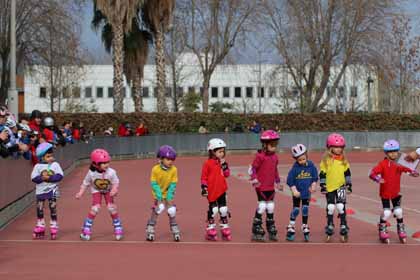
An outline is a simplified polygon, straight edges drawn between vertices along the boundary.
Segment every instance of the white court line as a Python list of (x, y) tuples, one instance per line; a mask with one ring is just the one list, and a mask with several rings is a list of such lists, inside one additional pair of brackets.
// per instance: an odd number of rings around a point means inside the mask
[(70, 244), (124, 244), (140, 244), (138, 245), (147, 244), (153, 246), (153, 244), (160, 245), (172, 245), (176, 246), (180, 245), (191, 246), (198, 245), (221, 246), (341, 246), (350, 247), (355, 246), (359, 247), (368, 246), (412, 246), (419, 247), (420, 243), (416, 243), (402, 244), (397, 242), (386, 245), (379, 242), (355, 242), (341, 243), (338, 241), (328, 243), (324, 242), (229, 242), (195, 241), (180, 242), (168, 241), (156, 241), (152, 242), (146, 241), (97, 241), (93, 240), (89, 241), (67, 240), (31, 240), (0, 240), (0, 243), (24, 243), (43, 244), (47, 243)]

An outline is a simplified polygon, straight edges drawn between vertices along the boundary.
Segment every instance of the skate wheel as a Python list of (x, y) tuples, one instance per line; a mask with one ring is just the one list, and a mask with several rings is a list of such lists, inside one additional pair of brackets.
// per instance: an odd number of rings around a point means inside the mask
[(342, 243), (347, 243), (348, 241), (348, 237), (346, 236), (341, 236), (340, 240), (341, 240)]
[(51, 235), (51, 240), (56, 240), (56, 237), (58, 236), (54, 235)]
[(327, 235), (326, 238), (326, 240), (324, 240), (328, 243), (331, 242), (332, 237), (329, 235)]
[(123, 236), (119, 235), (114, 237), (116, 238), (115, 239), (118, 241), (122, 240), (123, 238)]
[(402, 244), (406, 244), (407, 240), (406, 238), (401, 238), (400, 241)]
[(309, 242), (309, 237), (310, 236), (306, 235), (305, 234), (304, 239), (305, 242)]
[(232, 239), (232, 237), (230, 236), (223, 236), (223, 240), (227, 241), (231, 241)]

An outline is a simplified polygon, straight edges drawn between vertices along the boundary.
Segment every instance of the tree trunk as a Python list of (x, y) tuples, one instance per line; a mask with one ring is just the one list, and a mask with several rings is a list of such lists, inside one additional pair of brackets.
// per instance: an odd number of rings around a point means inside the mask
[(156, 62), (157, 98), (157, 112), (168, 112), (168, 107), (166, 101), (166, 93), (165, 89), (166, 83), (165, 58), (164, 51), (164, 34), (161, 27), (157, 29), (156, 34), (155, 46), (156, 54), (155, 56)]
[(136, 73), (134, 78), (133, 80), (132, 93), (132, 97), (134, 104), (134, 109), (136, 113), (141, 112), (143, 109), (143, 105), (141, 93), (141, 78), (139, 73)]
[(0, 104), (5, 104), (5, 102), (8, 96), (9, 78), (9, 70), (7, 61), (7, 57), (3, 57), (2, 55), (2, 69), (0, 85)]
[(113, 30), (114, 36), (112, 42), (112, 54), (114, 75), (113, 80), (113, 102), (114, 100), (113, 108), (114, 112), (123, 113), (123, 104), (124, 100), (123, 91), (123, 59), (124, 55), (123, 50), (123, 40), (124, 36), (122, 23), (121, 25), (113, 25)]
[(178, 112), (179, 111), (178, 102), (178, 94), (177, 89), (178, 87), (177, 82), (176, 63), (172, 63), (171, 67), (172, 73), (172, 80), (173, 96), (173, 100), (174, 112)]
[(205, 75), (204, 74), (203, 89), (202, 103), (203, 111), (204, 113), (208, 113), (209, 109), (209, 95), (210, 77)]

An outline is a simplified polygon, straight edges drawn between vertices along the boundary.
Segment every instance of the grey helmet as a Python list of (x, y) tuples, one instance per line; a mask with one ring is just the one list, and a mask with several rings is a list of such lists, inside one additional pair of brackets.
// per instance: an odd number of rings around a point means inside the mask
[(43, 121), (43, 125), (46, 127), (50, 127), (54, 126), (54, 119), (51, 117), (45, 117)]

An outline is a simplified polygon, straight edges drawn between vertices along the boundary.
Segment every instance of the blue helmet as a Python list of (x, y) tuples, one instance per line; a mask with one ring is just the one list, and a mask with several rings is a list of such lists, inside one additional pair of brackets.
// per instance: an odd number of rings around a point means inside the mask
[(400, 145), (398, 141), (396, 140), (391, 139), (386, 141), (385, 140), (384, 147), (384, 152), (400, 151)]
[(40, 162), (42, 159), (49, 150), (53, 148), (53, 145), (47, 142), (46, 142), (39, 144), (36, 149), (36, 155)]

